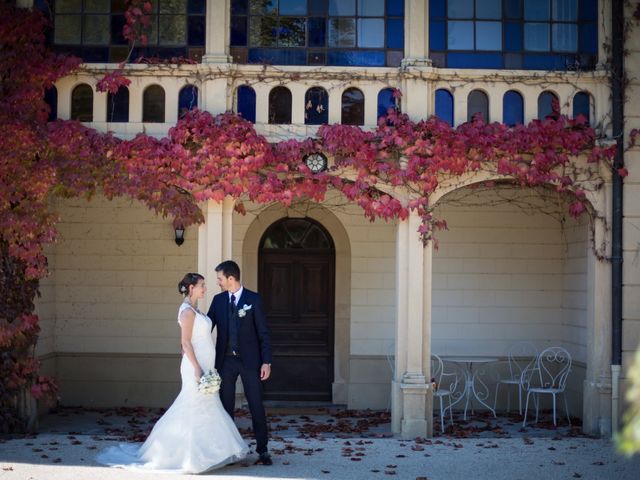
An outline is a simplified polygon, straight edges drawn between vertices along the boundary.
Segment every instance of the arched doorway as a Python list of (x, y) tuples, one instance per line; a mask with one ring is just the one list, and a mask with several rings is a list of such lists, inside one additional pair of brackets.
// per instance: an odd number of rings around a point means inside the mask
[(273, 358), (272, 378), (265, 384), (265, 400), (316, 401), (331, 401), (334, 363), (335, 248), (331, 235), (317, 222), (308, 218), (285, 218), (274, 223), (266, 230), (260, 242), (258, 272), (258, 287), (263, 297), (272, 338)]

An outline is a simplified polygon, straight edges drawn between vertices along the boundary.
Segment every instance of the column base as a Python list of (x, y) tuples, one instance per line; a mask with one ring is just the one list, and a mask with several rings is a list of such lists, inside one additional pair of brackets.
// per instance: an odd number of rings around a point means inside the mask
[(233, 59), (231, 56), (224, 54), (207, 54), (202, 57), (202, 64), (228, 64), (233, 63)]
[[(402, 400), (402, 420), (400, 426), (400, 438), (409, 439), (417, 437), (426, 437), (429, 432), (428, 423), (425, 416), (426, 398), (429, 385), (425, 384), (423, 375), (405, 375), (405, 377), (400, 385)], [(417, 383), (418, 377), (422, 377), (422, 383)], [(408, 384), (405, 379), (409, 380), (412, 382)]]
[(428, 58), (403, 58), (401, 62), (401, 68), (405, 69), (409, 67), (433, 67), (432, 60)]

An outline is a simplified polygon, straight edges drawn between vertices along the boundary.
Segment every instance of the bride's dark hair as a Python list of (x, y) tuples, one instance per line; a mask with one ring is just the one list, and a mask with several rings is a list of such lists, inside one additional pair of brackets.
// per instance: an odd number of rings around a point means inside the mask
[(199, 280), (204, 280), (203, 276), (197, 273), (187, 273), (181, 281), (179, 282), (178, 287), (179, 292), (185, 295), (189, 295), (189, 286), (195, 286)]

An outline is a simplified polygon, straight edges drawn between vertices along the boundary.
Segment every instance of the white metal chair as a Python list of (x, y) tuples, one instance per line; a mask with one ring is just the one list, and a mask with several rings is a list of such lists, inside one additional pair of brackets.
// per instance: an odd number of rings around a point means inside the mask
[[(444, 417), (447, 409), (449, 411), (450, 423), (453, 424), (452, 407), (452, 395), (456, 390), (458, 383), (458, 374), (444, 371), (444, 364), (441, 358), (436, 354), (431, 354), (431, 381), (433, 388), (433, 398), (439, 398), (441, 431), (445, 431)], [(448, 406), (444, 407), (444, 398), (448, 397)]]
[(518, 412), (522, 416), (522, 394), (523, 390), (521, 381), (523, 371), (535, 362), (538, 355), (538, 350), (534, 344), (530, 342), (517, 342), (510, 346), (507, 353), (508, 373), (498, 379), (496, 385), (494, 403), (494, 411), (496, 408), (498, 395), (501, 384), (507, 387), (507, 412), (510, 411), (510, 401), (512, 388), (508, 387), (518, 386)]
[(565, 392), (567, 378), (571, 370), (572, 359), (568, 351), (561, 347), (549, 347), (541, 352), (534, 363), (524, 370), (522, 374), (522, 386), (527, 393), (523, 423), (523, 427), (526, 426), (530, 394), (534, 394), (534, 400), (536, 403), (536, 416), (535, 421), (538, 422), (539, 404), (540, 404), (539, 397), (543, 394), (547, 394), (552, 395), (553, 401), (553, 422), (555, 427), (557, 425), (556, 418), (556, 406), (557, 402), (556, 397), (562, 393), (566, 414), (570, 425), (571, 425)]

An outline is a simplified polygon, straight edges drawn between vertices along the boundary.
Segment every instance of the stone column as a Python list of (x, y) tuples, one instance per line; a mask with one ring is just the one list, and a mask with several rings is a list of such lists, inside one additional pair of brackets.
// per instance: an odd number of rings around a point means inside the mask
[(202, 59), (202, 63), (225, 64), (232, 62), (229, 52), (230, 12), (230, 0), (207, 0), (206, 5), (206, 27), (205, 54)]
[[(612, 412), (611, 397), (612, 393), (611, 376), (611, 338), (612, 334), (611, 317), (611, 263), (599, 260), (596, 256), (590, 242), (588, 242), (587, 253), (587, 363), (586, 375), (583, 386), (583, 429), (585, 433), (603, 436), (611, 436), (612, 428)], [(608, 235), (606, 228), (602, 220), (596, 220), (594, 226), (595, 245), (599, 246)], [(608, 198), (611, 189), (604, 188)]]
[(428, 14), (428, 2), (425, 0), (405, 0), (405, 18), (404, 23), (405, 27), (404, 38), (404, 58), (402, 62), (403, 66), (430, 66), (431, 62), (428, 56), (428, 37), (429, 33)]
[(397, 318), (395, 367), (392, 388), (392, 430), (404, 438), (413, 438), (417, 436), (426, 436), (430, 430), (426, 417), (428, 385), (425, 377), (423, 352), (424, 306), (425, 277), (423, 272), (424, 264), (424, 248), (417, 231), (420, 224), (420, 219), (417, 214), (412, 212), (408, 219), (399, 223), (397, 233), (397, 258), (396, 308)]
[(198, 235), (198, 272), (205, 276), (208, 287), (205, 298), (199, 302), (199, 306), (203, 311), (207, 310), (214, 296), (217, 292), (215, 267), (224, 260), (231, 258), (232, 235), (232, 216), (234, 201), (230, 198), (225, 198), (223, 202), (208, 201), (203, 209), (205, 219), (205, 223), (199, 226)]

